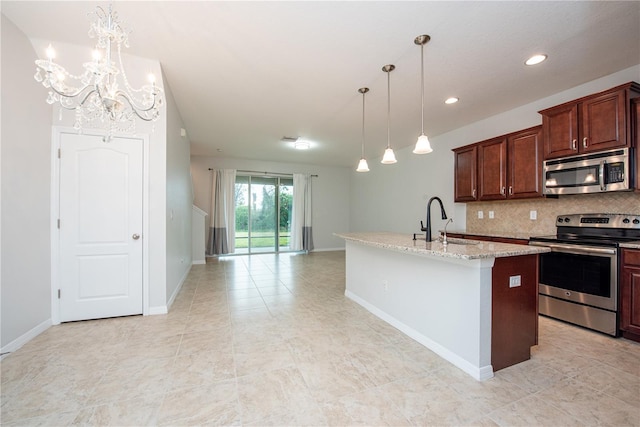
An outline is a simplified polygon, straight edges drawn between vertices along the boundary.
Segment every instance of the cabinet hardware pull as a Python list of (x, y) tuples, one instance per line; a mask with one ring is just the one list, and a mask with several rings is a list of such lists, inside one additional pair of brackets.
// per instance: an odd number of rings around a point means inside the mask
[(472, 192), (472, 197), (475, 198), (476, 196), (476, 189), (473, 189)]
[(501, 189), (501, 195), (503, 195), (503, 197), (506, 193), (506, 188), (503, 186)]
[(583, 140), (583, 147), (586, 148), (588, 147), (588, 141), (587, 137), (584, 137)]
[(511, 186), (509, 186), (509, 195), (513, 195), (513, 187)]
[(572, 144), (572, 148), (573, 150), (577, 150), (577, 139), (573, 139)]

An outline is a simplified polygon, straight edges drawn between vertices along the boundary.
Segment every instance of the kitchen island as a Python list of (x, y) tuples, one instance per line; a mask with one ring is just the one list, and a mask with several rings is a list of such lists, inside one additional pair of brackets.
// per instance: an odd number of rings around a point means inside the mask
[(426, 242), (424, 238), (416, 240), (410, 235), (381, 232), (371, 233), (335, 233), (346, 240), (346, 286), (345, 295), (478, 380), (491, 379), (495, 370), (526, 360), (530, 357), (530, 347), (537, 343), (537, 254), (547, 252), (548, 248), (521, 245), (453, 239), (446, 245), (438, 241)]

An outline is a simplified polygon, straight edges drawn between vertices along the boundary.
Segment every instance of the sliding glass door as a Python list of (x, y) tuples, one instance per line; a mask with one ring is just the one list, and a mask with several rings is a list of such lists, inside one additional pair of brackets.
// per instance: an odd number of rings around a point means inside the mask
[(251, 253), (271, 253), (289, 250), (290, 223), (293, 191), (293, 179), (288, 177), (268, 176), (238, 176), (236, 178), (235, 192), (236, 214), (236, 254)]

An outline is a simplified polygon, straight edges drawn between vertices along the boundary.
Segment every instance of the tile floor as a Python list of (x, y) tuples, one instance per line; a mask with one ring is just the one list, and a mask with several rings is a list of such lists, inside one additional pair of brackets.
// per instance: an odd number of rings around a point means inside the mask
[(227, 258), (193, 268), (168, 315), (120, 318), (55, 325), (1, 361), (1, 424), (7, 425), (395, 425), (560, 426), (640, 426), (640, 345), (623, 339), (615, 339), (541, 317), (539, 346), (534, 347), (532, 360), (498, 372), (493, 379), (478, 382), (344, 297), (344, 251), (301, 255), (261, 255)]

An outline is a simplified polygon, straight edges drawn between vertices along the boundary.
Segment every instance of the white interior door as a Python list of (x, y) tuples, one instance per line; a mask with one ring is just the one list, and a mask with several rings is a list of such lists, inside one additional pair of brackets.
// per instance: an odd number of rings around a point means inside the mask
[(143, 308), (142, 254), (143, 182), (143, 140), (135, 138), (114, 138), (107, 143), (99, 136), (62, 133), (60, 141), (60, 189), (59, 193), (60, 225), (60, 259), (59, 277), (60, 321), (69, 321), (142, 314)]

